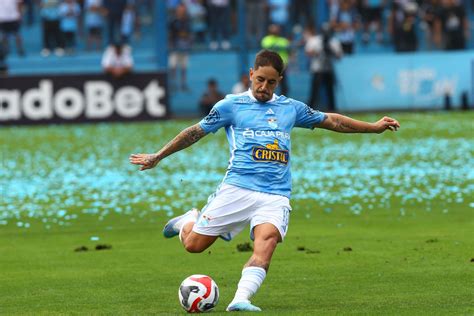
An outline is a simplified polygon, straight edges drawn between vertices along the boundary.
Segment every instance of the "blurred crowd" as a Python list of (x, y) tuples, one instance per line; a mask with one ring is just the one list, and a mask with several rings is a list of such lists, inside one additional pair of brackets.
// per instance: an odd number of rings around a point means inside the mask
[[(375, 46), (398, 52), (411, 52), (419, 50), (457, 50), (466, 48), (470, 34), (469, 17), (473, 16), (472, 12), (467, 12), (467, 7), (474, 8), (474, 0), (319, 0), (243, 0), (245, 13), (246, 45), (251, 49), (267, 48), (278, 51), (289, 69), (304, 60), (312, 72), (327, 68), (328, 61), (314, 61), (330, 55), (338, 58), (358, 52), (362, 46)], [(103, 64), (125, 64), (127, 68), (131, 58), (122, 54), (131, 55), (131, 47), (140, 43), (143, 28), (153, 22), (155, 0), (0, 0), (0, 60), (13, 50), (20, 56), (40, 54), (45, 57), (54, 54), (58, 57), (74, 53), (78, 47), (85, 50), (95, 50), (104, 52)], [(173, 87), (187, 92), (186, 72), (189, 53), (195, 50), (225, 50), (238, 49), (242, 44), (237, 37), (239, 26), (239, 0), (166, 0), (168, 21), (169, 68)], [(28, 33), (28, 41), (41, 37), (41, 50), (34, 52), (26, 51), (20, 30), (31, 25), (39, 25), (40, 34)], [(290, 90), (285, 76), (280, 88), (284, 95)]]
[[(316, 16), (316, 9), (323, 7), (314, 0), (244, 0), (246, 16), (246, 42), (252, 48), (260, 47), (270, 25), (277, 25), (282, 36), (294, 43), (299, 43), (306, 34), (305, 29), (328, 22), (333, 32), (341, 43), (345, 54), (351, 54), (357, 51), (356, 45), (364, 45), (372, 42), (393, 47), (396, 52), (419, 50), (422, 36), (425, 49), (464, 49), (470, 35), (469, 20), (467, 12), (467, 0), (325, 0), (327, 11)], [(4, 51), (10, 51), (9, 38), (14, 38), (18, 54), (22, 57), (26, 53), (20, 31), (23, 24), (30, 25), (38, 21), (41, 25), (42, 55), (47, 56), (54, 52), (57, 56), (73, 53), (80, 39), (86, 49), (103, 49), (105, 45), (117, 42), (129, 43), (133, 34), (139, 38), (142, 23), (151, 23), (154, 0), (1, 0), (0, 11), (0, 36)], [(162, 0), (167, 2), (169, 25), (169, 42), (171, 50), (186, 51), (196, 49), (227, 50), (238, 44), (235, 40), (239, 21), (237, 0)], [(315, 21), (322, 16), (326, 17), (326, 21)]]
[[(281, 34), (290, 40), (298, 40), (302, 35), (304, 28), (329, 22), (331, 29), (342, 44), (346, 55), (356, 51), (355, 44), (359, 42), (364, 45), (374, 41), (382, 45), (392, 46), (395, 51), (415, 51), (420, 48), (421, 35), (428, 49), (464, 49), (470, 34), (469, 21), (467, 9), (467, 0), (321, 0), (327, 2), (326, 21), (316, 21), (316, 0), (245, 0), (246, 22), (246, 40), (249, 47), (258, 47), (271, 24), (278, 25), (281, 30)], [(206, 44), (210, 50), (222, 49), (231, 49), (232, 37), (237, 31), (238, 17), (237, 0), (168, 0), (169, 17), (175, 21), (170, 27), (173, 48), (175, 44), (196, 48)], [(176, 36), (178, 36), (181, 43), (177, 43)]]
[[(469, 18), (473, 12), (467, 12), (468, 3), (472, 9), (474, 5), (474, 0), (321, 0), (325, 6), (315, 0), (244, 0), (245, 13), (246, 45), (250, 48), (258, 49), (265, 48), (279, 52), (288, 70), (299, 68), (309, 69), (313, 76), (308, 104), (318, 103), (320, 86), (325, 86), (329, 110), (335, 109), (333, 64), (334, 60), (356, 53), (361, 46), (373, 46), (397, 52), (413, 52), (419, 50), (458, 50), (467, 48), (470, 32)], [(177, 90), (187, 91), (186, 74), (189, 53), (195, 49), (226, 50), (237, 48), (244, 43), (233, 40), (233, 35), (237, 34), (239, 21), (237, 0), (169, 0), (168, 4), (171, 83), (173, 88)], [(280, 85), (282, 94), (288, 94), (290, 88), (287, 81), (288, 76), (284, 76)], [(216, 87), (217, 83), (211, 78), (211, 87)], [(326, 12), (317, 12), (322, 7), (326, 7)]]
[(20, 32), (22, 27), (29, 27), (35, 24), (40, 24), (40, 34), (28, 34), (28, 40), (39, 37), (41, 38), (41, 55), (46, 57), (53, 53), (58, 56), (73, 54), (80, 43), (87, 50), (102, 50), (105, 46), (115, 43), (129, 43), (133, 35), (139, 36), (141, 23), (151, 23), (152, 17), (152, 6), (153, 0), (0, 0), (0, 28), (1, 48), (5, 54), (11, 51), (10, 38), (14, 38), (18, 55), (23, 56), (27, 53), (32, 54), (38, 52), (26, 52)]

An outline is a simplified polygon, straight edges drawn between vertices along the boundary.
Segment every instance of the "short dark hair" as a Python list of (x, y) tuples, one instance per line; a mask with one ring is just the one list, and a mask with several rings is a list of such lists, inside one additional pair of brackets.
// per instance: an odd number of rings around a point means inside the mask
[(274, 68), (278, 73), (280, 75), (282, 75), (284, 70), (284, 64), (282, 59), (279, 54), (273, 51), (268, 50), (264, 49), (257, 53), (255, 60), (254, 67), (255, 71), (256, 70), (260, 67), (266, 66), (270, 66)]

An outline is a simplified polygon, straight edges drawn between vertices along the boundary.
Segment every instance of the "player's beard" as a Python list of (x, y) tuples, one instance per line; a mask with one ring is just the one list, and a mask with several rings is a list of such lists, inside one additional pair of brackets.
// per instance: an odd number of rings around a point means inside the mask
[(254, 96), (258, 101), (262, 102), (266, 102), (270, 100), (271, 98), (271, 94), (266, 92), (259, 92), (258, 89), (254, 94)]

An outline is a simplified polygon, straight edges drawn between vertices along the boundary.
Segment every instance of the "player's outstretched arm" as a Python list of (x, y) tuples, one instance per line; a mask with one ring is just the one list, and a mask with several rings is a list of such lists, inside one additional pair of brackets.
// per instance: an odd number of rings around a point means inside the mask
[(377, 122), (371, 123), (354, 119), (340, 114), (334, 113), (327, 113), (327, 118), (322, 122), (316, 125), (315, 127), (323, 128), (326, 129), (342, 133), (382, 133), (387, 130), (396, 131), (400, 126), (399, 122), (392, 118), (385, 116)]
[(141, 165), (140, 171), (153, 168), (163, 159), (168, 156), (172, 154), (188, 147), (195, 143), (205, 136), (207, 134), (205, 132), (199, 124), (194, 125), (189, 127), (180, 132), (177, 136), (156, 153), (152, 154), (134, 154), (130, 155), (129, 159), (132, 164)]

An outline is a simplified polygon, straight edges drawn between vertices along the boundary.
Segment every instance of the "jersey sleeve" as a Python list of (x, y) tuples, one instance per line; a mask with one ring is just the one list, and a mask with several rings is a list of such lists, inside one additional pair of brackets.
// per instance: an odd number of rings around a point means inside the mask
[(324, 121), (328, 116), (324, 113), (313, 109), (304, 103), (295, 101), (296, 105), (296, 117), (295, 126), (304, 128), (313, 129), (315, 124), (318, 124)]
[(214, 133), (222, 127), (228, 126), (232, 124), (233, 116), (233, 103), (228, 99), (223, 99), (215, 104), (208, 115), (202, 119), (199, 123), (200, 125), (206, 133)]

